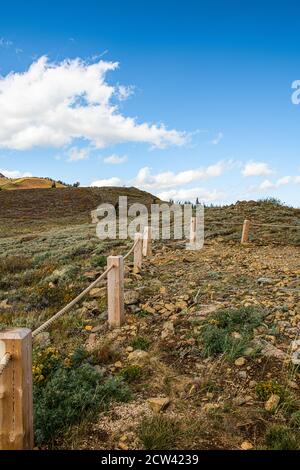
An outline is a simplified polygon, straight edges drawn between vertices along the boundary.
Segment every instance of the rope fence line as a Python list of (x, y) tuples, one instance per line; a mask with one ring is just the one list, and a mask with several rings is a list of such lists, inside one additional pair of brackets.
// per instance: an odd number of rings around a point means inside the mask
[(0, 361), (0, 376), (1, 376), (5, 369), (8, 365), (12, 357), (10, 353), (5, 353), (1, 360)]
[(134, 250), (139, 241), (137, 240), (136, 239), (132, 247), (131, 248), (123, 257), (124, 260), (127, 259)]
[[(45, 322), (39, 327), (35, 329), (32, 333), (32, 338), (36, 337), (40, 333), (49, 327), (52, 323), (58, 319), (63, 315), (68, 312), (87, 294), (111, 271), (115, 266), (111, 265), (94, 281), (84, 290), (75, 298), (64, 307), (60, 311), (53, 315), (50, 319)], [(134, 250), (139, 242), (138, 238), (134, 243), (130, 250), (123, 256), (123, 260), (127, 259)]]

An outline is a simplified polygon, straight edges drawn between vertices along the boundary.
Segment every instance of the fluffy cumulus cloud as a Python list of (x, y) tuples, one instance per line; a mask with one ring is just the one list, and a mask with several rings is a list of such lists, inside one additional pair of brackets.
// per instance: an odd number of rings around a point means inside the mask
[(50, 63), (47, 57), (43, 56), (37, 60), (23, 73), (11, 73), (0, 78), (0, 110), (1, 116), (0, 139), (0, 148), (23, 150), (30, 149), (37, 146), (60, 147), (70, 144), (74, 139), (85, 139), (99, 149), (113, 144), (127, 142), (142, 142), (161, 148), (171, 145), (183, 145), (187, 140), (187, 134), (175, 130), (169, 130), (163, 125), (140, 123), (134, 118), (123, 116), (115, 102), (126, 98), (132, 93), (132, 89), (120, 86), (112, 86), (107, 83), (106, 78), (107, 72), (117, 69), (119, 63), (100, 60), (95, 63), (86, 63), (78, 59), (68, 60), (58, 63)]
[(251, 161), (246, 164), (242, 170), (242, 174), (244, 177), (257, 176), (266, 176), (271, 174), (274, 173), (267, 163), (261, 162), (255, 162)]
[(112, 165), (116, 165), (120, 164), (125, 163), (128, 159), (126, 155), (122, 156), (120, 156), (116, 154), (112, 154), (112, 155), (105, 157), (103, 161), (104, 161), (104, 163)]
[(110, 178), (97, 180), (91, 183), (91, 186), (94, 187), (103, 187), (116, 186), (120, 186), (122, 185), (122, 181), (120, 178), (116, 177), (112, 177)]
[(198, 187), (193, 188), (189, 188), (175, 189), (172, 190), (159, 192), (157, 195), (161, 200), (165, 201), (174, 200), (175, 202), (180, 201), (195, 201), (197, 197), (199, 201), (204, 203), (211, 202), (220, 201), (226, 198), (226, 194), (223, 192), (215, 190), (210, 191), (204, 188)]
[(10, 170), (0, 169), (0, 174), (8, 178), (18, 178), (31, 177), (32, 175), (31, 173), (27, 172), (21, 172), (17, 170)]
[(149, 167), (141, 168), (135, 178), (133, 179), (132, 184), (147, 189), (151, 189), (170, 188), (191, 183), (198, 180), (203, 180), (220, 176), (225, 170), (231, 166), (231, 162), (219, 162), (205, 168), (193, 169), (175, 173), (171, 171), (167, 171), (156, 174), (151, 174), (151, 171)]
[(262, 182), (258, 187), (255, 187), (251, 188), (253, 192), (254, 191), (258, 190), (265, 191), (276, 189), (277, 189), (283, 186), (288, 185), (292, 183), (299, 184), (300, 182), (300, 176), (286, 176), (281, 178), (280, 178), (273, 182), (267, 179)]

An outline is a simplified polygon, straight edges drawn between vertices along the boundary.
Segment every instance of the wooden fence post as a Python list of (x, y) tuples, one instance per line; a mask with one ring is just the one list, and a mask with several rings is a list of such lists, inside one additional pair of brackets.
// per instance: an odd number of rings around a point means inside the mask
[(108, 272), (107, 277), (108, 306), (108, 322), (110, 326), (115, 327), (120, 327), (124, 322), (124, 261), (122, 256), (109, 256), (107, 259), (108, 264), (108, 268), (112, 266), (114, 267)]
[(146, 226), (144, 229), (143, 240), (143, 256), (148, 257), (152, 256), (152, 233), (151, 228), (150, 226)]
[(241, 244), (245, 244), (249, 242), (249, 235), (250, 225), (250, 221), (246, 219), (244, 222), (243, 227), (241, 242)]
[(0, 376), (0, 450), (31, 450), (33, 446), (32, 388), (32, 339), (31, 330), (24, 328), (12, 328), (0, 331), (0, 359), (8, 352), (11, 356), (10, 361)]
[(136, 233), (135, 236), (134, 243), (136, 243), (134, 250), (134, 272), (138, 272), (140, 271), (142, 267), (143, 241), (143, 237), (141, 233)]
[(190, 230), (190, 242), (191, 244), (195, 244), (196, 240), (196, 217), (191, 217)]

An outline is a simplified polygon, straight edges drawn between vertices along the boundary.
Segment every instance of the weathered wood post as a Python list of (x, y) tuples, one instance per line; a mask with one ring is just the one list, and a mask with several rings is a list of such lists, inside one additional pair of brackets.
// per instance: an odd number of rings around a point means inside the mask
[(108, 272), (107, 277), (108, 306), (108, 322), (110, 326), (115, 327), (120, 327), (124, 322), (124, 261), (122, 256), (110, 256), (107, 258), (108, 264), (108, 268), (112, 266), (114, 267)]
[(134, 241), (135, 245), (134, 250), (134, 272), (138, 272), (140, 271), (142, 267), (143, 243), (143, 237), (141, 233), (136, 233), (135, 236)]
[(190, 242), (191, 244), (195, 244), (196, 242), (196, 217), (192, 216), (194, 217), (191, 217), (190, 230)]
[(33, 447), (33, 425), (32, 402), (32, 341), (31, 330), (24, 328), (12, 328), (0, 331), (0, 360), (7, 354), (12, 355), (10, 360), (0, 375), (0, 450), (31, 450)]
[(250, 225), (250, 221), (246, 219), (244, 222), (243, 227), (241, 242), (241, 244), (245, 244), (249, 242), (249, 235)]
[(152, 256), (152, 233), (151, 228), (150, 226), (146, 226), (144, 229), (143, 240), (143, 256), (148, 257)]

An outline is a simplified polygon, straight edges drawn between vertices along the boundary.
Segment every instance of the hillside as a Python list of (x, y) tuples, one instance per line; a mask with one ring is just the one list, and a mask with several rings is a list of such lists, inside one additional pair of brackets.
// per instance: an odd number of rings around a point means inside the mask
[(141, 203), (149, 206), (153, 203), (160, 200), (151, 194), (133, 187), (129, 188), (106, 187), (100, 188), (70, 188), (33, 189), (8, 191), (0, 191), (0, 235), (4, 233), (19, 233), (41, 229), (45, 226), (49, 226), (86, 223), (91, 221), (90, 211), (96, 208), (102, 203), (110, 203), (114, 205), (118, 202), (119, 196), (128, 196), (128, 204)]
[[(107, 322), (107, 288), (105, 279), (68, 313), (47, 328), (34, 345), (33, 369), (35, 424), (35, 445), (42, 449), (293, 449), (300, 449), (300, 380), (299, 367), (291, 363), (291, 342), (298, 339), (300, 316), (300, 284), (299, 229), (264, 227), (251, 230), (251, 242), (245, 246), (240, 244), (241, 223), (245, 217), (260, 222), (299, 224), (299, 211), (273, 202), (242, 202), (232, 206), (207, 208), (207, 235), (204, 248), (198, 251), (186, 251), (183, 243), (176, 241), (157, 241), (153, 243), (153, 255), (143, 261), (142, 270), (138, 273), (134, 270), (131, 256), (125, 262), (125, 323), (120, 329), (109, 329)], [(132, 200), (151, 201), (154, 197), (132, 188), (83, 189), (23, 191), (5, 192), (0, 197), (5, 204), (1, 225), (13, 221), (12, 231), (0, 238), (0, 328), (19, 325), (34, 329), (58, 311), (91, 283), (103, 271), (109, 254), (125, 254), (132, 245), (130, 240), (101, 241), (96, 237), (95, 226), (84, 222), (91, 207), (104, 199), (114, 202), (118, 194), (127, 191)], [(52, 227), (55, 214), (59, 215), (61, 226)], [(32, 217), (43, 217), (39, 232), (36, 224)], [(20, 233), (30, 229), (30, 235), (16, 235), (16, 227), (21, 227)], [(293, 356), (300, 355), (299, 346)], [(79, 207), (83, 218), (77, 217)]]
[(48, 178), (35, 177), (13, 178), (6, 178), (4, 175), (0, 174), (0, 190), (23, 190), (34, 189), (51, 188), (54, 181), (57, 188), (62, 188), (66, 186), (61, 183), (57, 182), (53, 180)]

